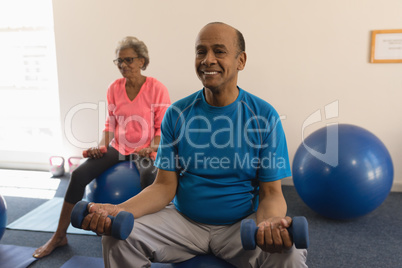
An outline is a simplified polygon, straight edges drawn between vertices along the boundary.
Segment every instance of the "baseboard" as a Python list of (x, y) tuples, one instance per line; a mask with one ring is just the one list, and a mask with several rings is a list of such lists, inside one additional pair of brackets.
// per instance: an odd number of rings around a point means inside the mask
[(393, 192), (402, 192), (402, 182), (394, 182), (392, 187), (391, 190)]
[[(402, 192), (402, 182), (395, 182), (395, 180), (391, 189), (391, 192)], [(290, 177), (286, 178), (282, 180), (282, 185), (291, 186), (295, 185), (293, 183), (293, 179)]]
[(295, 185), (293, 184), (293, 180), (292, 177), (289, 177), (282, 180), (282, 185), (291, 186)]
[(49, 171), (49, 164), (47, 163), (24, 163), (10, 162), (6, 162), (0, 161), (0, 169), (8, 169), (23, 170), (42, 171)]

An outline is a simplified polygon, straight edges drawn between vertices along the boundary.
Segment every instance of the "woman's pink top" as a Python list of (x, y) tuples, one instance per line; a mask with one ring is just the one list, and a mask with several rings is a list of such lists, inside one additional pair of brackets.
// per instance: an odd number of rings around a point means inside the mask
[(108, 108), (108, 115), (106, 119), (105, 127), (104, 131), (110, 132), (114, 132), (114, 138), (110, 144), (123, 155), (128, 155), (143, 148), (149, 147), (153, 138), (161, 135), (161, 123), (166, 110), (171, 105), (169, 94), (167, 88), (159, 81), (151, 77), (147, 77), (138, 94), (133, 100), (130, 100), (127, 95), (125, 86), (126, 82), (125, 78), (118, 79), (109, 86), (107, 94)]

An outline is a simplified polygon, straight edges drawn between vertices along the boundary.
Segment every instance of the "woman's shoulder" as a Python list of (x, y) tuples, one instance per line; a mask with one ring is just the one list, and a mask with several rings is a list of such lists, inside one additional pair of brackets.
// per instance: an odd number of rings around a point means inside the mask
[(162, 85), (164, 84), (154, 77), (148, 76), (147, 76), (146, 81), (146, 83), (154, 85)]
[(109, 86), (109, 90), (115, 90), (120, 88), (125, 85), (125, 78), (123, 77), (124, 78), (119, 78), (112, 82)]
[(152, 89), (156, 91), (165, 90), (167, 90), (167, 87), (161, 82), (157, 79), (153, 77), (148, 76), (146, 80), (147, 88)]
[(122, 78), (119, 78), (112, 82), (111, 85), (120, 86), (125, 84), (126, 79), (124, 77), (120, 77)]

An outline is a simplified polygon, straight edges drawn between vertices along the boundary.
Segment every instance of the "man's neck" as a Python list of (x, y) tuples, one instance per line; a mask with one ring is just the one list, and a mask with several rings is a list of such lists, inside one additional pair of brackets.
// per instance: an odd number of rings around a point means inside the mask
[(204, 88), (204, 95), (206, 100), (208, 104), (212, 106), (221, 107), (229, 105), (234, 102), (237, 98), (239, 94), (239, 90), (236, 86), (235, 88), (227, 90), (223, 90), (215, 89)]

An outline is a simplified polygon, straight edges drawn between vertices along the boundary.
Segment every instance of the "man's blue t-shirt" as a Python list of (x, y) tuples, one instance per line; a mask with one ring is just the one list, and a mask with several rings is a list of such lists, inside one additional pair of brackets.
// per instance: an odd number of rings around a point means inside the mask
[(202, 90), (172, 104), (168, 109), (164, 117), (161, 128), (162, 134), (155, 164), (159, 169), (179, 172), (178, 186), (174, 203), (177, 209), (189, 218), (198, 222), (217, 225), (234, 223), (256, 211), (258, 204), (258, 185), (259, 181), (267, 182), (281, 179), (291, 175), (285, 136), (279, 116), (273, 107), (265, 101), (239, 88), (239, 95), (235, 102), (227, 106), (221, 107), (212, 106), (207, 103)]

